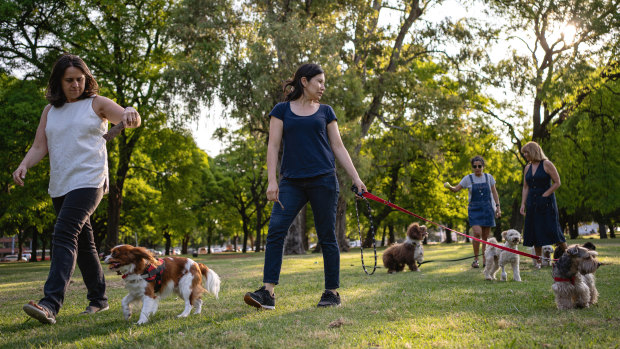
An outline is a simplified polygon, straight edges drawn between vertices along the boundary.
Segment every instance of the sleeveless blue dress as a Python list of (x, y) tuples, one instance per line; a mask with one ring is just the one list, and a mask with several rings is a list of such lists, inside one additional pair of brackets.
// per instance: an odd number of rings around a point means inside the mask
[(541, 196), (551, 185), (551, 178), (549, 174), (544, 171), (543, 159), (533, 174), (531, 164), (526, 174), (525, 179), (529, 188), (526, 201), (526, 211), (523, 241), (523, 246), (544, 246), (566, 241), (561, 229), (559, 222), (559, 218), (557, 205), (554, 193), (547, 197)]
[(487, 174), (484, 172), (485, 179), (485, 183), (474, 183), (472, 175), (469, 175), (472, 185), (471, 189), (471, 198), (468, 207), (468, 217), (470, 226), (478, 225), (484, 227), (495, 227), (495, 219), (494, 221), (495, 214), (493, 210), (491, 201), (492, 197)]

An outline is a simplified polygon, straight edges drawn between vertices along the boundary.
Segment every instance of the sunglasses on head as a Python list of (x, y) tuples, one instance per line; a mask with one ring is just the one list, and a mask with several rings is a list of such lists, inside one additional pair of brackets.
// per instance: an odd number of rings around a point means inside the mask
[(476, 169), (479, 168), (483, 168), (483, 165), (472, 165), (472, 168)]

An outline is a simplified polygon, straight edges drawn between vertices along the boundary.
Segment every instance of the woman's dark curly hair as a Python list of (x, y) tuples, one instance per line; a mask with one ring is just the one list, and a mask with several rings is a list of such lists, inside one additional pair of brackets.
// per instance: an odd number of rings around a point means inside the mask
[(61, 81), (67, 68), (74, 67), (82, 71), (85, 77), (85, 88), (83, 94), (77, 99), (85, 99), (99, 92), (99, 86), (84, 61), (78, 56), (70, 54), (63, 54), (54, 65), (51, 73), (46, 91), (46, 98), (50, 104), (58, 108), (63, 106), (68, 101), (62, 89)]
[(485, 161), (483, 157), (479, 155), (475, 156), (476, 157), (471, 158), (470, 162), (473, 167), (474, 163), (474, 162), (478, 161), (481, 162), (482, 166), (484, 167), (486, 166)]
[[(324, 73), (323, 69), (317, 64), (307, 63), (300, 66), (297, 70), (293, 78), (286, 81), (283, 86), (283, 90), (285, 94), (284, 101), (290, 101), (295, 100), (299, 98), (303, 95), (303, 85), (301, 82), (301, 78), (305, 77), (309, 81), (315, 76)], [(287, 93), (287, 89), (290, 85), (293, 88)]]

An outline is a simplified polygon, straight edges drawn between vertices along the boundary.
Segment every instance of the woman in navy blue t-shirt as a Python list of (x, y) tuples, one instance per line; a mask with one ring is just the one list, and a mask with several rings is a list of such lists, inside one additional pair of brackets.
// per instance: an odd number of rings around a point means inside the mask
[[(284, 241), (289, 228), (298, 213), (309, 200), (312, 206), (317, 234), (324, 258), (325, 290), (318, 304), (319, 307), (340, 305), (340, 297), (336, 290), (339, 286), (339, 270), (340, 254), (335, 232), (336, 212), (339, 190), (335, 167), (335, 157), (353, 180), (353, 184), (361, 190), (367, 190), (360, 178), (341, 139), (334, 110), (328, 105), (318, 103), (325, 90), (325, 74), (318, 64), (303, 64), (296, 72), (294, 78), (286, 82), (284, 89), (293, 88), (285, 97), (285, 102), (278, 103), (270, 113), (270, 126), (267, 156), (268, 178), (267, 199), (278, 203), (273, 206), (266, 244), (263, 286), (258, 291), (245, 293), (244, 302), (258, 308), (275, 309), (274, 286), (278, 284), (282, 261)], [(284, 143), (280, 172), (281, 181), (278, 185), (276, 171), (280, 143)]]

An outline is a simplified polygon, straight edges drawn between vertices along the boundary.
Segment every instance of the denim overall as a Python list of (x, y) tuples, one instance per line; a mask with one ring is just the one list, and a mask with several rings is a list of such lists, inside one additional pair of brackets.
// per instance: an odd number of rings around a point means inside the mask
[(491, 199), (492, 201), (490, 186), (488, 182), (488, 176), (485, 172), (485, 183), (474, 183), (472, 174), (468, 175), (472, 184), (471, 191), (471, 197), (468, 208), (468, 214), (470, 226), (494, 227), (495, 225), (494, 214)]

